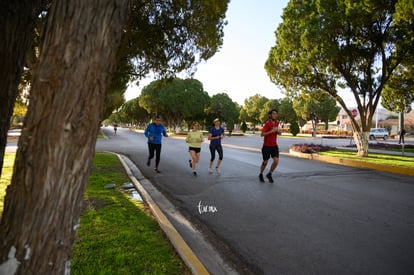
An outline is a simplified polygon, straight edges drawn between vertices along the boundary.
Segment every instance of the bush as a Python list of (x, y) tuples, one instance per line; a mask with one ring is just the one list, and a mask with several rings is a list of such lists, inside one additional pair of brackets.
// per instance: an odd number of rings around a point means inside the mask
[(293, 122), (291, 122), (290, 128), (290, 132), (293, 136), (297, 136), (297, 135), (300, 131), (298, 123), (295, 121)]
[(240, 127), (240, 129), (244, 134), (247, 130), (247, 124), (244, 122), (243, 122)]

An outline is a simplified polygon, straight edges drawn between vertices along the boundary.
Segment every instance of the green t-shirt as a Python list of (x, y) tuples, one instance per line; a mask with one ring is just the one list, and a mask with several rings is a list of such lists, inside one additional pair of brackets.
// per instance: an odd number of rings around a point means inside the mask
[(186, 138), (186, 142), (188, 143), (189, 147), (200, 148), (201, 148), (201, 143), (203, 142), (204, 138), (204, 137), (201, 131), (189, 131)]

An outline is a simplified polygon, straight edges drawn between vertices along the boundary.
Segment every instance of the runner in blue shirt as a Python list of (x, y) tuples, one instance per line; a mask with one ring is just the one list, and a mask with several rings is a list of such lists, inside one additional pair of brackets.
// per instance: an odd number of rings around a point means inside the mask
[(210, 144), (209, 147), (211, 155), (210, 164), (208, 169), (209, 173), (213, 173), (212, 166), (215, 159), (215, 152), (217, 151), (219, 158), (217, 161), (215, 169), (217, 174), (220, 174), (220, 170), (219, 168), (221, 163), (223, 159), (223, 151), (221, 143), (221, 141), (224, 137), (224, 130), (221, 126), (219, 117), (213, 120), (215, 126), (211, 128), (208, 135), (208, 140), (210, 140)]
[(150, 123), (145, 130), (144, 134), (148, 139), (148, 144), (149, 156), (147, 162), (147, 166), (150, 166), (151, 162), (151, 160), (154, 156), (154, 151), (156, 156), (155, 161), (155, 166), (154, 170), (156, 173), (160, 173), (159, 169), (158, 171), (158, 167), (160, 160), (161, 146), (162, 140), (162, 136), (168, 137), (168, 135), (164, 127), (161, 123), (161, 116), (157, 115), (155, 118), (155, 122)]

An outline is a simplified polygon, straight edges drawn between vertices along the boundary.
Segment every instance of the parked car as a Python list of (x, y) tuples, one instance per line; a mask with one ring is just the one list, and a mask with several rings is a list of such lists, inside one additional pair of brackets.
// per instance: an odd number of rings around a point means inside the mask
[(383, 138), (385, 141), (388, 138), (389, 134), (387, 129), (383, 128), (371, 128), (369, 136), (370, 141), (371, 140), (379, 138)]

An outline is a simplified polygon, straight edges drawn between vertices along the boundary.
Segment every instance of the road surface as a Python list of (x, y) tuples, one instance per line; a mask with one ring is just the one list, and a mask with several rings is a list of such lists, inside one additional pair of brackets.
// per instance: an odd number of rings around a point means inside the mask
[[(147, 153), (146, 140), (142, 133), (137, 133), (120, 128), (115, 136), (111, 128), (106, 128), (108, 139), (97, 143), (97, 150), (109, 150), (128, 156), (148, 179), (194, 224), (217, 246), (219, 250), (238, 266), (240, 273), (253, 274), (414, 274), (414, 177), (335, 165), (281, 155), (279, 165), (274, 176), (275, 183), (260, 183), (257, 176), (261, 159), (260, 150), (262, 139), (258, 137), (233, 137), (224, 139), (224, 156), (221, 175), (208, 174), (209, 151), (207, 143), (203, 144), (197, 177), (193, 177), (188, 162), (187, 146), (182, 138), (164, 137), (160, 165), (161, 174), (155, 174), (152, 167), (146, 167)], [(292, 143), (302, 143), (296, 139), (280, 138), (279, 143), (282, 152), (286, 152)], [(323, 144), (342, 143), (336, 146), (349, 144), (349, 140), (323, 140)]]

